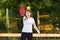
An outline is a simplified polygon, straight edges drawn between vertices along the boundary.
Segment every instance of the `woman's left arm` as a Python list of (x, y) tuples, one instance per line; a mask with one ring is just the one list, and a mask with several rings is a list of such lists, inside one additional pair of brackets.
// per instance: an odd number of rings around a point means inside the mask
[(33, 25), (35, 30), (39, 33), (37, 34), (40, 34), (40, 32), (37, 27), (35, 23)]

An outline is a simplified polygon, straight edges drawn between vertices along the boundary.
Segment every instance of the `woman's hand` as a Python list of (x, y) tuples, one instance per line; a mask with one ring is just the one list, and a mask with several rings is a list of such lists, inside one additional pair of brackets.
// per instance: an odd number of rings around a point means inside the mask
[(38, 29), (38, 36), (40, 36), (40, 31)]

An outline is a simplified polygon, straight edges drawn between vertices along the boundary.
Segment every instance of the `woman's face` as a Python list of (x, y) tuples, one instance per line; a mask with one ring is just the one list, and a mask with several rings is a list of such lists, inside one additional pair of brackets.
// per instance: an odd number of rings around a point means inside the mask
[(27, 18), (28, 17), (32, 16), (31, 15), (31, 14), (28, 10), (26, 13)]

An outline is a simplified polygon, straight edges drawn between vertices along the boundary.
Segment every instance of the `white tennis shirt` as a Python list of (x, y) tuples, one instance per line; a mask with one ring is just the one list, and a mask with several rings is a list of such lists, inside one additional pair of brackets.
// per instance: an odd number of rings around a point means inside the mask
[(22, 32), (31, 33), (32, 33), (32, 26), (35, 22), (33, 18), (31, 17), (25, 20), (23, 20), (23, 27)]

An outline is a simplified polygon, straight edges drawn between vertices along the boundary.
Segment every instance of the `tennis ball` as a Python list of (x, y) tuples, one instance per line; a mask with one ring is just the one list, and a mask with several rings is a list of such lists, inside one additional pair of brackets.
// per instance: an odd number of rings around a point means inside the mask
[(27, 6), (27, 10), (30, 10), (31, 9), (30, 6)]

